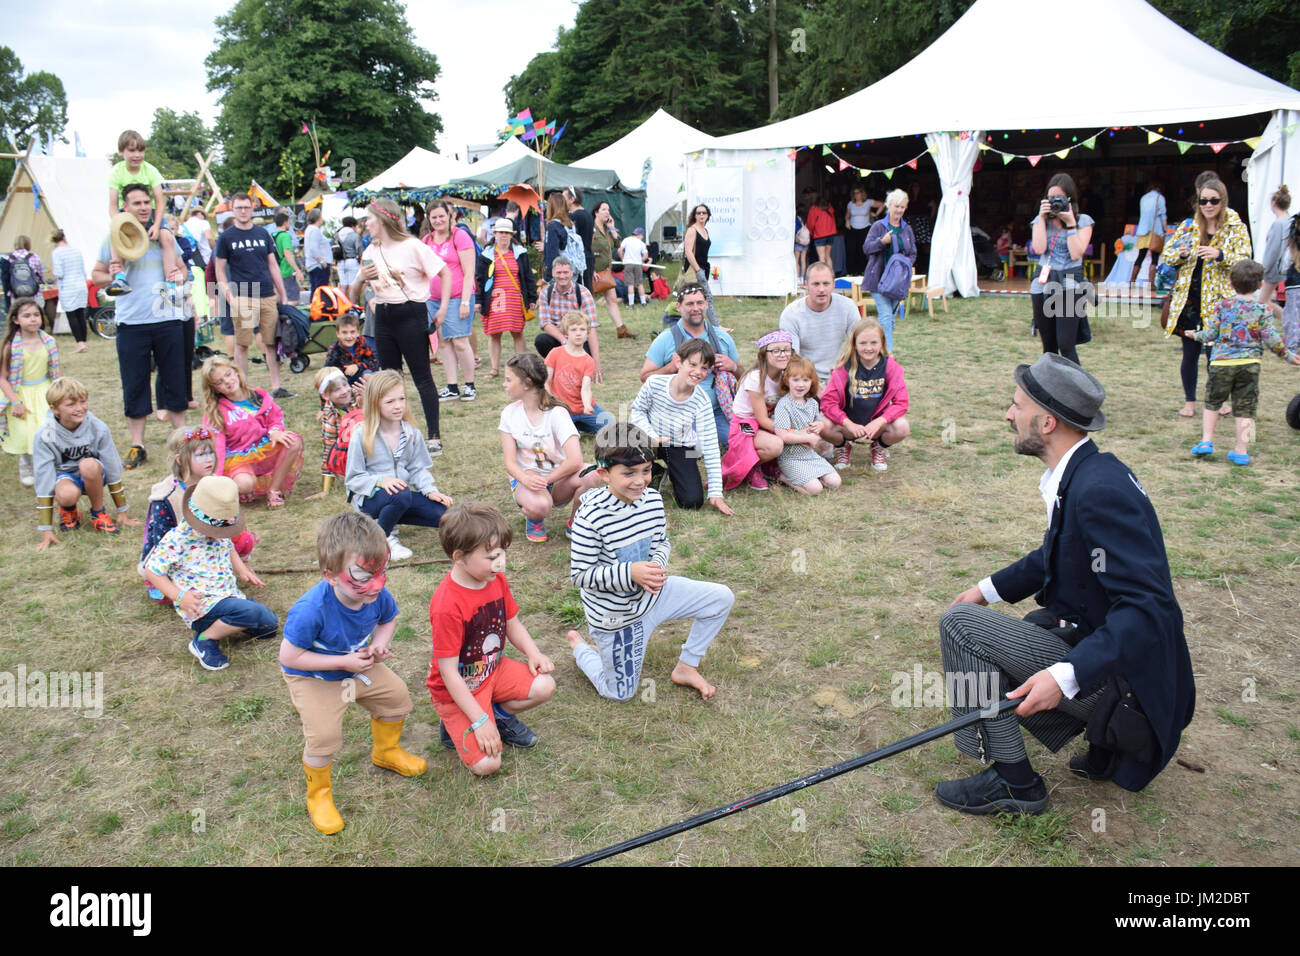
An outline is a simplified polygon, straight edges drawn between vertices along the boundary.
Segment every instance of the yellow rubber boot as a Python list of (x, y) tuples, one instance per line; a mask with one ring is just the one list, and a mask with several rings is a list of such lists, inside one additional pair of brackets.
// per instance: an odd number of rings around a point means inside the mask
[(373, 740), (372, 761), (376, 766), (391, 770), (405, 776), (416, 776), (424, 773), (428, 767), (425, 760), (402, 749), (399, 742), (404, 721), (382, 721), (372, 718), (370, 722)]
[(332, 763), (322, 768), (315, 768), (303, 762), (307, 781), (307, 806), (312, 822), (319, 831), (327, 835), (335, 834), (344, 828), (344, 822), (336, 808), (332, 799), (331, 769)]

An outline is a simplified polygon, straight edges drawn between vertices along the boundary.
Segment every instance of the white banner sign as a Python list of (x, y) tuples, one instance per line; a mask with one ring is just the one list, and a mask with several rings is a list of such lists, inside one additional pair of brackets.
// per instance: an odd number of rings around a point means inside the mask
[[(690, 206), (702, 203), (709, 207), (711, 215), (707, 225), (711, 243), (709, 251), (710, 258), (743, 255), (743, 223), (744, 169), (738, 166), (699, 169), (694, 172), (691, 185), (694, 198)], [(688, 220), (687, 227), (693, 224), (694, 220)]]

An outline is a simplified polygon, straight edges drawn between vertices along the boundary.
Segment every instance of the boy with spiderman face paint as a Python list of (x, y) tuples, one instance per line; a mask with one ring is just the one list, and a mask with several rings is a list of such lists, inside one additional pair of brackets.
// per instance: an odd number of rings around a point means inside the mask
[(345, 825), (332, 800), (331, 765), (342, 744), (342, 717), (349, 703), (354, 700), (371, 712), (372, 763), (407, 777), (425, 772), (426, 761), (403, 750), (399, 742), (403, 723), (413, 706), (404, 682), (381, 662), (393, 656), (388, 647), (396, 630), (397, 604), (385, 587), (389, 551), (387, 538), (375, 520), (358, 512), (345, 512), (327, 520), (318, 528), (318, 553), (323, 579), (295, 603), (286, 620), (279, 659), (293, 704), (301, 716), (306, 744), (302, 761), (307, 779), (307, 806), (313, 823), (323, 834), (337, 833)]

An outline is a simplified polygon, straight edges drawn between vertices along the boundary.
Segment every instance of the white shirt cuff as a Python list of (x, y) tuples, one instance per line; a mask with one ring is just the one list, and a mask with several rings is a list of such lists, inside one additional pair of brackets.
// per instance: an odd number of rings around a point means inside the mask
[(1059, 662), (1048, 667), (1047, 671), (1055, 680), (1066, 698), (1074, 699), (1080, 691), (1073, 665), (1067, 662)]
[(983, 597), (990, 605), (1000, 603), (1003, 599), (1001, 598), (993, 584), (991, 577), (986, 577), (978, 582), (978, 587)]

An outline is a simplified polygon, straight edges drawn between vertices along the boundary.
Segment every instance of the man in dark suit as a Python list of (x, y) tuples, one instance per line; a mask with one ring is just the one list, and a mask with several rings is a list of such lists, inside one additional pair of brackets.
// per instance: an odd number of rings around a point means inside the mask
[[(938, 784), (935, 796), (948, 807), (974, 814), (1004, 812), (1041, 813), (1047, 806), (1047, 789), (1026, 758), (1021, 724), (1054, 752), (1087, 727), (1090, 750), (1070, 760), (1070, 771), (1093, 780), (1110, 780), (1131, 791), (1141, 790), (1172, 757), (1194, 710), (1194, 690), (1190, 660), (1157, 516), (1136, 476), (1113, 455), (1100, 453), (1087, 434), (1104, 427), (1104, 388), (1089, 372), (1057, 354), (1044, 354), (1032, 366), (1021, 364), (1014, 373), (1018, 386), (1006, 419), (1015, 435), (1015, 452), (1040, 458), (1047, 467), (1039, 485), (1048, 517), (1043, 546), (959, 595), (940, 621), (941, 646), (948, 687), (993, 687), (1023, 702), (1015, 709), (961, 730), (955, 738), (959, 750), (993, 766), (972, 777)], [(1018, 602), (1032, 595), (1041, 606), (1022, 621), (986, 607), (999, 601)], [(954, 716), (992, 703), (952, 700)]]

